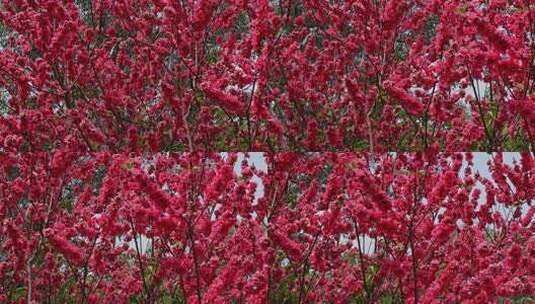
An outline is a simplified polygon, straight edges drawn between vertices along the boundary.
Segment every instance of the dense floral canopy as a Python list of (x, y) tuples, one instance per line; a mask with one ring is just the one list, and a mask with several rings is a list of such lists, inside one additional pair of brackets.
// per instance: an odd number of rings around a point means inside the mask
[[(0, 0), (0, 303), (197, 303), (337, 303), (528, 303), (535, 298), (535, 2), (525, 0)], [(513, 162), (501, 153), (487, 154), (462, 151), (508, 151), (520, 151)], [(484, 156), (490, 159), (483, 169), (473, 159)]]
[(502, 299), (517, 299), (535, 294), (535, 207), (531, 203), (535, 197), (535, 159), (526, 153), (514, 164), (505, 163), (501, 154), (494, 155), (488, 165), (490, 173), (486, 178), (474, 170), (472, 154), (385, 154), (376, 158), (354, 153), (268, 154), (262, 156), (266, 169), (257, 168), (245, 155), (189, 153), (144, 156), (102, 153), (92, 154), (50, 154), (42, 152), (4, 155), (0, 157), (1, 230), (0, 237), (0, 301), (10, 301), (27, 295), (30, 279), (31, 297), (38, 302), (62, 303), (72, 296), (80, 303), (267, 303), (377, 303), (398, 303), (403, 300), (408, 303), (487, 303)]
[(354, 0), (334, 1), (312, 0), (120, 0), (89, 0), (67, 1), (4, 0), (0, 12), (2, 39), (0, 62), (0, 134), (5, 141), (0, 144), (38, 152), (64, 146), (77, 150), (144, 151), (323, 151), (327, 150), (420, 151), (430, 147), (451, 151), (533, 150), (535, 131), (534, 88), (535, 7), (531, 0)]

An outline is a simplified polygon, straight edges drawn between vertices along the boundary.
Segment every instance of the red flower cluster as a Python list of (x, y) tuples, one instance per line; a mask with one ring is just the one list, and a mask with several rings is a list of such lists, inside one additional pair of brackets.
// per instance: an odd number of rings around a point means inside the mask
[[(535, 298), (535, 159), (525, 152), (512, 165), (495, 153), (482, 175), (469, 151), (535, 150), (535, 6), (531, 0), (339, 0), (120, 0), (0, 0), (0, 303), (466, 303), (529, 301)], [(253, 165), (259, 157), (266, 170)], [(237, 151), (263, 151), (253, 156)]]
[(251, 151), (324, 150), (423, 151), (431, 147), (449, 151), (484, 150), (534, 150), (533, 108), (534, 71), (533, 3), (525, 0), (460, 1), (370, 0), (355, 1), (281, 0), (225, 1), (103, 0), (52, 1), (4, 0), (0, 9), (0, 146), (16, 146), (21, 150), (43, 151), (67, 145), (76, 151), (199, 151)]
[[(39, 302), (73, 300), (86, 303), (133, 302), (157, 303), (179, 299), (192, 303), (252, 303), (279, 302), (289, 298), (296, 303), (347, 303), (355, 300), (370, 303), (391, 300), (424, 303), (486, 303), (498, 300), (532, 296), (535, 292), (534, 183), (534, 157), (523, 153), (517, 162), (508, 165), (498, 153), (488, 163), (489, 174), (478, 174), (471, 154), (415, 153), (373, 155), (349, 153), (282, 153), (261, 155), (205, 153), (149, 154), (69, 153), (65, 154), (11, 152), (0, 153), (1, 240), (0, 245), (0, 289), (3, 302), (17, 302), (26, 297)], [(267, 167), (266, 171), (255, 167), (260, 157)]]

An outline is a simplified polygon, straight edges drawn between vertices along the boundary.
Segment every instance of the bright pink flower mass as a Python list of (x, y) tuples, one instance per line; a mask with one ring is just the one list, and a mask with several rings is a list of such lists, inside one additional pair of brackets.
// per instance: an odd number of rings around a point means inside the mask
[[(430, 303), (529, 303), (535, 300), (535, 5), (532, 0), (5, 0), (0, 0), (0, 303)], [(475, 155), (465, 151), (508, 151), (520, 151), (513, 163), (500, 153)], [(477, 166), (476, 158), (489, 157), (488, 165)]]
[(534, 52), (535, 48), (535, 4), (530, 0), (349, 0), (335, 1), (313, 0), (67, 0), (2, 0), (0, 10), (0, 144), (24, 151), (46, 151), (67, 145), (77, 151), (235, 151), (323, 151), (327, 150), (420, 151), (430, 148), (452, 151), (534, 150), (535, 138)]
[(3, 302), (20, 302), (25, 296), (42, 303), (62, 303), (72, 299), (76, 302), (99, 303), (282, 303), (471, 303), (483, 303), (532, 297), (535, 292), (535, 205), (535, 159), (527, 153), (518, 155), (519, 161), (507, 164), (500, 153), (493, 155), (486, 168), (490, 173), (483, 176), (475, 169), (471, 153), (390, 153), (377, 156), (361, 153), (281, 153), (260, 155), (266, 168), (256, 168), (248, 154), (192, 153), (146, 155), (101, 153), (19, 153), (6, 151), (0, 154), (1, 165), (0, 194), (1, 198), (0, 286)]

